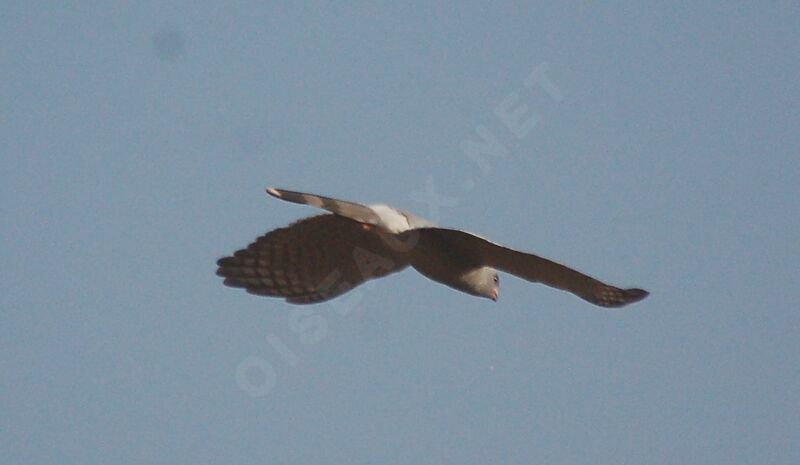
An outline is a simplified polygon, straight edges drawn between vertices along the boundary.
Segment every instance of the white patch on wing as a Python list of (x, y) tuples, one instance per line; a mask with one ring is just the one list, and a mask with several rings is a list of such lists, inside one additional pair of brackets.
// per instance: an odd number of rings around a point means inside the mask
[(389, 232), (394, 233), (399, 233), (410, 230), (411, 227), (406, 216), (394, 208), (381, 204), (368, 206), (378, 215), (380, 222), (380, 226)]
[(436, 227), (435, 224), (425, 219), (412, 214), (408, 212), (400, 212), (405, 216), (407, 221), (412, 229), (421, 228), (432, 227)]

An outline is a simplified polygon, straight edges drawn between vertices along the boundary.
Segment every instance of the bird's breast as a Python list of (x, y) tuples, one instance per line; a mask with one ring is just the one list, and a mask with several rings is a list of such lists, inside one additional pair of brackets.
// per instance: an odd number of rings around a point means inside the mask
[(463, 279), (467, 274), (481, 266), (473, 261), (460, 250), (430, 230), (420, 231), (416, 244), (410, 254), (410, 264), (419, 272), (429, 278), (436, 281), (458, 289), (463, 290)]

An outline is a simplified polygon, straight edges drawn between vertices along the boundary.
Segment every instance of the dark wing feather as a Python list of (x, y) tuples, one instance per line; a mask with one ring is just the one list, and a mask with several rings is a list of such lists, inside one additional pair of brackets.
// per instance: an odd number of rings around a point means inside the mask
[(635, 288), (621, 289), (604, 283), (568, 267), (533, 254), (517, 251), (491, 242), (485, 239), (463, 231), (443, 228), (423, 228), (415, 230), (422, 234), (434, 235), (447, 241), (466, 255), (471, 257), (477, 262), (512, 274), (529, 281), (541, 283), (552, 287), (570, 292), (593, 304), (605, 307), (620, 307), (644, 299), (649, 293), (644, 290)]
[(324, 301), (340, 295), (367, 280), (377, 278), (400, 270), (407, 265), (388, 248), (376, 232), (360, 223), (337, 215), (323, 214), (298, 221), (287, 227), (274, 230), (260, 237), (246, 248), (237, 251), (231, 256), (219, 259), (217, 274), (225, 278), (224, 284), (245, 289), (250, 293), (258, 295), (282, 297), (291, 303), (314, 303)]

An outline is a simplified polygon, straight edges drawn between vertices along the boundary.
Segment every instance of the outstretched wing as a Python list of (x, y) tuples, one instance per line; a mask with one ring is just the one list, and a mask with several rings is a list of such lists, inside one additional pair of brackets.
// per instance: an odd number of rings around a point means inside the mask
[(491, 242), (485, 239), (463, 231), (443, 228), (422, 228), (416, 230), (419, 234), (437, 236), (477, 262), (515, 275), (528, 281), (542, 283), (552, 287), (570, 292), (593, 304), (605, 307), (620, 307), (644, 299), (649, 293), (644, 290), (635, 288), (621, 289), (604, 283), (584, 274), (560, 264), (533, 254), (517, 251)]
[(364, 205), (352, 202), (307, 193), (303, 193), (275, 188), (266, 188), (267, 193), (279, 199), (294, 203), (308, 205), (327, 210), (331, 212), (357, 221), (363, 223), (374, 225), (380, 225), (380, 219), (373, 209)]
[(282, 297), (291, 303), (314, 303), (324, 301), (342, 294), (367, 280), (381, 277), (400, 270), (408, 265), (401, 257), (393, 252), (375, 232), (366, 228), (360, 223), (338, 215), (323, 214), (298, 221), (287, 227), (274, 230), (260, 237), (246, 248), (237, 251), (231, 256), (219, 259), (217, 274), (225, 278), (224, 284), (245, 289), (251, 294)]

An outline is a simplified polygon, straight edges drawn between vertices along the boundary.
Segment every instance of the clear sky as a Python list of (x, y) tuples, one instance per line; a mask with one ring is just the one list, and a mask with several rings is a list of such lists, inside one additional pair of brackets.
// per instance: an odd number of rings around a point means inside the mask
[[(37, 2), (5, 0), (0, 7), (0, 306), (0, 461), (5, 464), (771, 464), (800, 464), (800, 84), (800, 10), (796, 2), (685, 2), (560, 2), (550, 4), (470, 2), (384, 6), (325, 3), (274, 5), (269, 2)], [(301, 308), (222, 286), (214, 262), (265, 232), (316, 211), (268, 198), (263, 189), (271, 185), (366, 202), (384, 202), (562, 262), (614, 284), (650, 289), (649, 299), (620, 310), (603, 310), (565, 293), (504, 275), (499, 303), (470, 297), (405, 271), (327, 304)], [(494, 155), (468, 155), (480, 140), (494, 143)]]

